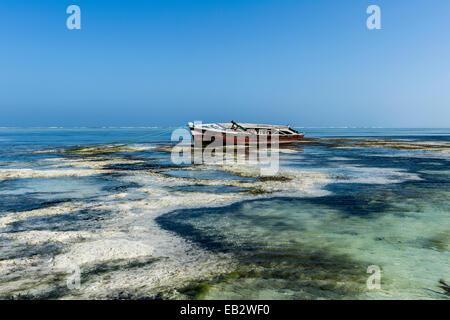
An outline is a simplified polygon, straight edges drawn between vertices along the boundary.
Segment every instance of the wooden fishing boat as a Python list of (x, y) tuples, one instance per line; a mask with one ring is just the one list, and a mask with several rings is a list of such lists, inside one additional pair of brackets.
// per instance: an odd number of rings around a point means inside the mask
[(236, 123), (235, 121), (231, 121), (231, 123), (218, 123), (200, 124), (189, 122), (188, 125), (192, 135), (195, 141), (202, 141), (207, 142), (212, 140), (211, 137), (222, 140), (223, 144), (247, 144), (251, 142), (261, 143), (267, 141), (268, 144), (274, 139), (278, 138), (278, 143), (290, 143), (303, 140), (304, 134), (293, 129), (289, 126), (277, 125), (253, 124), (249, 123)]

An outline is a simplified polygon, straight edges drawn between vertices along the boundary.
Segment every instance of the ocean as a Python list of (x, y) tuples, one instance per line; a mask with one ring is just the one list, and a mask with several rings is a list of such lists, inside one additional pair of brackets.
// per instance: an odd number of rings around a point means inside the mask
[(143, 127), (139, 128), (0, 128), (0, 298), (5, 299), (449, 299), (438, 281), (450, 282), (450, 160), (450, 129), (322, 128), (298, 128), (308, 139), (303, 143), (280, 147), (280, 169), (275, 176), (263, 176), (255, 164), (191, 164), (175, 165), (171, 160), (171, 134), (175, 128)]

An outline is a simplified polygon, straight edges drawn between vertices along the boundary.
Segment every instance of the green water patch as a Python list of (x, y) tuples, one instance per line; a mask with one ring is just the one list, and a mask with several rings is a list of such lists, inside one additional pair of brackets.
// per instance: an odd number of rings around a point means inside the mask
[(178, 289), (182, 298), (193, 299), (319, 299), (324, 298), (331, 299), (354, 298), (366, 291), (365, 283), (366, 279), (366, 267), (362, 264), (343, 256), (334, 256), (328, 252), (313, 252), (299, 248), (284, 249), (269, 247), (254, 249), (249, 252), (234, 252), (239, 265), (235, 271), (207, 281), (193, 282), (185, 287)]
[[(304, 199), (284, 198), (241, 202), (227, 207), (176, 211), (158, 218), (158, 222), (163, 228), (173, 231), (213, 252), (231, 254), (237, 262), (237, 268), (231, 274), (189, 285), (185, 297), (212, 299), (313, 299), (330, 298), (335, 299), (358, 298), (438, 298), (433, 293), (438, 287), (438, 280), (448, 275), (450, 257), (448, 249), (448, 189), (431, 189), (430, 181), (415, 181), (394, 186), (390, 185), (335, 185), (332, 189), (339, 193), (330, 196)], [(366, 286), (367, 268), (372, 265), (378, 266), (383, 274), (381, 291), (370, 291)]]
[(366, 268), (371, 263), (357, 260), (345, 253), (333, 252), (331, 243), (332, 239), (320, 239), (320, 235), (313, 234), (298, 215), (285, 216), (286, 211), (271, 210), (264, 201), (251, 201), (225, 208), (184, 211), (161, 217), (157, 221), (164, 227), (178, 233), (214, 252), (223, 252), (232, 255), (239, 265), (231, 274), (226, 274), (206, 282), (192, 283), (180, 291), (186, 298), (205, 299), (307, 299), (355, 297), (365, 292)]

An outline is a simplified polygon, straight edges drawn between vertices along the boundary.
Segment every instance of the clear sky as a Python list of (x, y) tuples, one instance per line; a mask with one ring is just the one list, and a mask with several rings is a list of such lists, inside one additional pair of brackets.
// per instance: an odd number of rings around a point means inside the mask
[[(93, 0), (47, 1), (0, 0), (0, 126), (131, 126), (180, 125), (196, 120), (217, 122), (230, 120), (287, 124), (303, 126), (450, 127), (450, 0), (347, 0), (203, 0), (97, 1)], [(66, 9), (71, 3), (81, 7), (81, 30), (68, 30), (66, 26)], [(366, 8), (373, 3), (381, 8), (381, 30), (368, 30), (366, 26)]]

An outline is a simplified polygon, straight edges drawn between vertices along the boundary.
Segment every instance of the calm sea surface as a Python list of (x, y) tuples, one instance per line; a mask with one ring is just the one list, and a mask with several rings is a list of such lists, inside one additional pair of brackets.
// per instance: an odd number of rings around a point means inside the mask
[[(321, 138), (310, 143), (282, 147), (280, 155), (280, 170), (275, 177), (261, 176), (259, 168), (252, 164), (174, 165), (171, 160), (170, 138), (174, 128), (0, 128), (0, 298), (130, 299), (151, 298), (174, 299), (192, 298), (197, 299), (449, 299), (438, 285), (441, 279), (450, 283), (450, 129), (415, 129), (299, 128), (309, 138)], [(367, 286), (369, 265), (381, 272), (380, 289), (374, 289)], [(78, 276), (80, 280), (78, 288), (66, 284)]]

